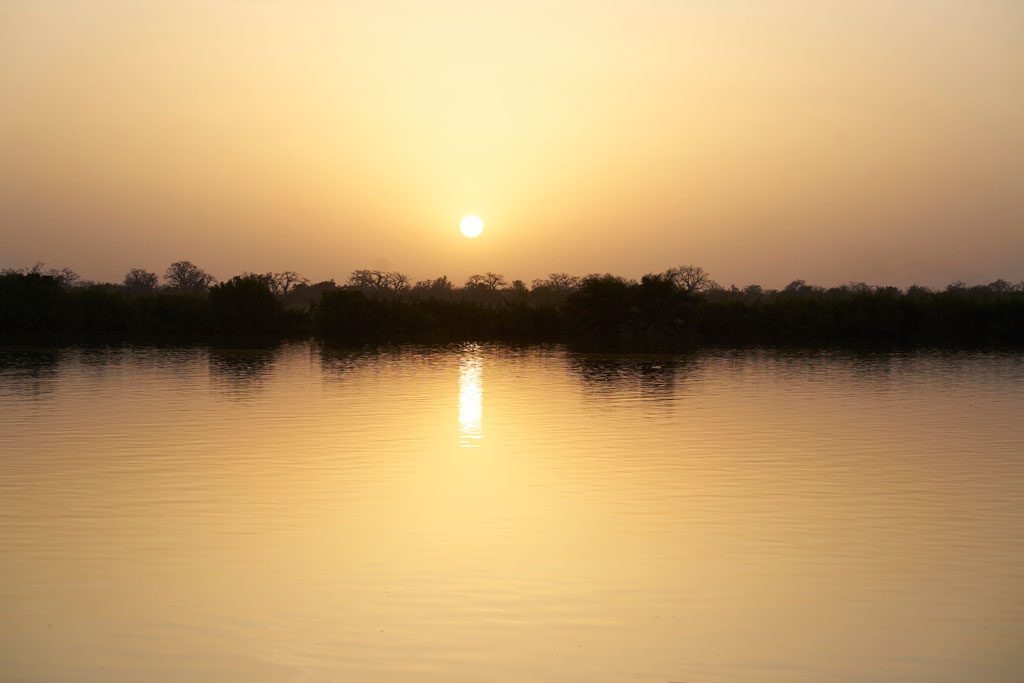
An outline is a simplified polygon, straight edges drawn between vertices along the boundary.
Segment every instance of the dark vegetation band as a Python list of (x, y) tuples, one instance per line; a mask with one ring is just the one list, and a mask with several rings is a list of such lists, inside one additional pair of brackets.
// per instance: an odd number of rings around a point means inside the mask
[(314, 336), (344, 344), (502, 340), (522, 342), (565, 342), (576, 345), (627, 350), (668, 350), (700, 345), (955, 345), (1024, 346), (1024, 283), (1011, 284), (1002, 280), (974, 287), (955, 282), (944, 289), (877, 287), (859, 283), (825, 289), (797, 280), (780, 290), (717, 286), (699, 266), (681, 266), (634, 281), (611, 275), (574, 276), (558, 272), (529, 285), (492, 273), (471, 276), (461, 287), (444, 277), (412, 283), (403, 273), (359, 269), (341, 286), (331, 280), (313, 283), (294, 272), (239, 275), (221, 283), (189, 261), (180, 261), (167, 268), (162, 285), (155, 273), (133, 268), (121, 284), (83, 282), (69, 269), (44, 271), (40, 266), (0, 273), (0, 339), (10, 344), (33, 340), (74, 341), (127, 341), (144, 339), (277, 338)]

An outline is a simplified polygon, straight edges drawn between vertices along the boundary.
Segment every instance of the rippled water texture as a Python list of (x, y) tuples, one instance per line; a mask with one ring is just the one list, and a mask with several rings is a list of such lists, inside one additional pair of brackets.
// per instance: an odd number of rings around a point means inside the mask
[(1022, 681), (1024, 667), (1024, 357), (995, 354), (846, 355), (837, 353), (723, 352), (662, 358), (578, 355), (556, 348), (461, 347), (346, 353), (299, 344), (270, 350), (156, 349), (0, 350), (0, 678), (21, 681), (506, 681), (511, 682)]

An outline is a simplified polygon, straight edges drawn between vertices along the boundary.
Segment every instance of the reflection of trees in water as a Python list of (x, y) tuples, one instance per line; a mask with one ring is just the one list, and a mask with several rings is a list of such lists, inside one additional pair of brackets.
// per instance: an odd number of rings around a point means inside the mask
[(194, 372), (197, 367), (201, 368), (201, 364), (206, 355), (206, 348), (200, 345), (193, 346), (161, 346), (131, 347), (128, 352), (132, 364), (149, 369), (177, 374)]
[(341, 379), (346, 377), (379, 356), (382, 352), (376, 348), (357, 348), (337, 347), (326, 345), (319, 345), (318, 348), (320, 364), (325, 376), (336, 379)]
[(161, 346), (137, 346), (125, 344), (105, 346), (77, 346), (64, 349), (63, 362), (66, 367), (74, 369), (75, 375), (91, 382), (98, 382), (109, 376), (116, 376), (128, 367), (132, 373), (139, 369), (154, 370), (163, 375), (170, 375), (176, 378), (192, 374), (201, 369), (209, 351), (204, 345), (182, 346), (175, 345)]
[(903, 352), (838, 349), (747, 349), (739, 357), (739, 361), (747, 366), (756, 365), (762, 368), (770, 368), (781, 379), (791, 379), (814, 384), (834, 384), (838, 379), (859, 382), (888, 382), (897, 378), (906, 368), (908, 362), (913, 362), (913, 354)]
[(69, 368), (73, 366), (75, 374), (88, 382), (90, 386), (95, 386), (109, 375), (118, 371), (122, 366), (129, 352), (127, 347), (116, 345), (114, 346), (79, 346), (65, 350), (64, 362)]
[(61, 367), (64, 360), (65, 349), (0, 349), (0, 395), (13, 394), (17, 399), (35, 401), (44, 399), (52, 394), (56, 389)]
[(386, 345), (357, 347), (335, 346), (327, 344), (319, 344), (316, 348), (325, 379), (336, 380), (348, 379), (356, 373), (364, 373), (384, 375), (398, 367), (415, 372), (421, 366), (434, 367), (453, 362), (453, 349), (462, 349), (461, 345), (450, 344), (438, 345), (409, 344), (401, 345)]
[(211, 347), (208, 352), (210, 376), (215, 386), (230, 394), (240, 394), (255, 390), (267, 379), (272, 369), (279, 348), (276, 344), (272, 346), (257, 348), (233, 349)]
[(580, 376), (585, 392), (595, 398), (606, 399), (635, 394), (642, 399), (657, 402), (669, 402), (676, 396), (678, 379), (694, 373), (695, 369), (694, 361), (688, 357), (670, 356), (612, 356), (574, 353), (567, 357), (569, 368)]
[(950, 348), (914, 348), (897, 350), (847, 349), (762, 351), (758, 359), (765, 360), (783, 377), (798, 378), (802, 381), (835, 384), (837, 380), (877, 388), (892, 388), (901, 386), (906, 382), (917, 382), (926, 376), (931, 382), (943, 377), (951, 389), (955, 389), (964, 378), (976, 375), (979, 369), (979, 362), (1006, 358), (1019, 359), (1021, 355), (1012, 351), (1005, 355), (1000, 351)]

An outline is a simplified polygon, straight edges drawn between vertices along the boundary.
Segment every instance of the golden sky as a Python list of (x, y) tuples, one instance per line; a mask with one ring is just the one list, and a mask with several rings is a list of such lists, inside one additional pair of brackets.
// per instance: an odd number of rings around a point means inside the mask
[[(855, 280), (897, 285), (1024, 279), (1024, 5), (1017, 0), (830, 0), (625, 2), (232, 0), (174, 1), (3, 0), (0, 4), (0, 266), (69, 266), (88, 279), (119, 280), (131, 266), (162, 272), (169, 262), (188, 258), (223, 279), (243, 271), (296, 270), (312, 278), (344, 280), (357, 267), (397, 268), (417, 279), (447, 274), (456, 281), (488, 269), (528, 281), (553, 271), (612, 272), (632, 277), (687, 262), (704, 266), (722, 284), (781, 286), (798, 277), (826, 285)], [(473, 241), (460, 236), (457, 223), (467, 213), (483, 217), (485, 233)]]

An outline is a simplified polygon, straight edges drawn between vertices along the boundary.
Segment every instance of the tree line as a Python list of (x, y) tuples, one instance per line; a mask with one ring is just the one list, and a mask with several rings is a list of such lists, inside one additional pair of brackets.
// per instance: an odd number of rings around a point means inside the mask
[(414, 282), (399, 271), (357, 269), (340, 285), (331, 280), (314, 283), (294, 271), (240, 274), (222, 282), (188, 260), (172, 263), (160, 277), (142, 268), (131, 268), (120, 283), (86, 282), (68, 268), (44, 270), (42, 265), (0, 272), (0, 338), (6, 341), (32, 339), (108, 339), (242, 337), (317, 337), (341, 343), (359, 344), (398, 341), (440, 342), (470, 340), (563, 341), (574, 345), (629, 350), (668, 350), (703, 344), (740, 345), (994, 345), (1024, 347), (1024, 283), (995, 282), (971, 286), (958, 282), (941, 289), (880, 287), (858, 282), (826, 289), (797, 279), (778, 291), (754, 285), (721, 287), (700, 266), (682, 265), (635, 280), (608, 274), (575, 275), (556, 272), (528, 284), (491, 272), (472, 275), (460, 286), (443, 276)]

